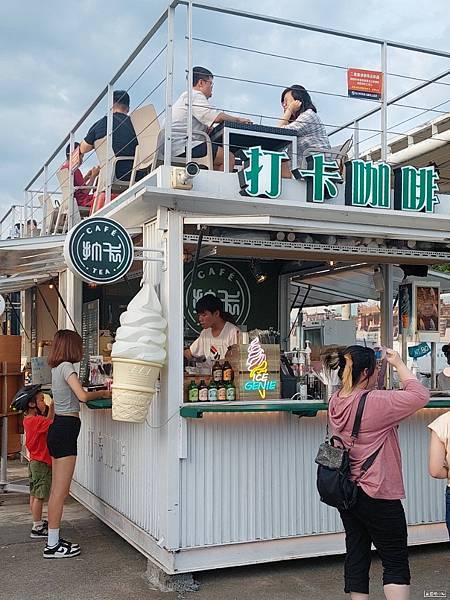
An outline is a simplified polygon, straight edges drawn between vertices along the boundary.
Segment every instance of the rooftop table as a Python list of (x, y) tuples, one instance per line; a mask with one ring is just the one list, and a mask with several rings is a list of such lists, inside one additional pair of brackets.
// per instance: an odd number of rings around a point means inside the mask
[[(297, 165), (297, 136), (295, 130), (284, 128), (253, 124), (245, 124), (229, 121), (225, 121), (214, 128), (210, 136), (212, 142), (220, 143), (225, 148), (230, 148), (234, 147), (234, 150), (256, 146), (261, 146), (262, 149), (270, 151), (282, 151), (290, 144), (292, 148), (292, 164)], [(229, 156), (227, 152), (224, 153), (224, 171), (229, 172)]]

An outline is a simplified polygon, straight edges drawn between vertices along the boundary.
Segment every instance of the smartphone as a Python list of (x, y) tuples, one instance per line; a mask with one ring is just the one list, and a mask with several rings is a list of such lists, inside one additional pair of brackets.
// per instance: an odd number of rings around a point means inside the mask
[(386, 349), (384, 346), (374, 347), (375, 356), (377, 361), (378, 371), (377, 388), (382, 390), (385, 386), (385, 378), (387, 366), (386, 353)]

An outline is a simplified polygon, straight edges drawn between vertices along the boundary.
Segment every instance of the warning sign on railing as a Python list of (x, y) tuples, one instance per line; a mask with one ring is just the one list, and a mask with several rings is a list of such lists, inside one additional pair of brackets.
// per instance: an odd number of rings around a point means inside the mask
[(380, 100), (382, 95), (383, 83), (383, 73), (379, 71), (365, 70), (366, 69), (348, 68), (347, 72), (348, 96), (358, 98)]

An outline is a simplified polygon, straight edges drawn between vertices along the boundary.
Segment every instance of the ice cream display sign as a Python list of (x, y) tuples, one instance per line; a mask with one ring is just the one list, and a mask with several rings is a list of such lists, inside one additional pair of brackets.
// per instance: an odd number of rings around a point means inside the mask
[(89, 283), (108, 284), (118, 281), (130, 270), (134, 257), (134, 250), (132, 240), (129, 234), (120, 224), (113, 220), (100, 217), (92, 217), (81, 222), (71, 229), (67, 235), (64, 246), (64, 257), (69, 269), (84, 281)]
[(245, 391), (258, 391), (260, 398), (265, 399), (266, 395), (266, 391), (275, 391), (277, 386), (277, 381), (269, 378), (268, 362), (265, 351), (260, 342), (259, 337), (255, 337), (249, 344), (246, 364), (249, 372), (249, 379), (245, 381), (243, 387)]

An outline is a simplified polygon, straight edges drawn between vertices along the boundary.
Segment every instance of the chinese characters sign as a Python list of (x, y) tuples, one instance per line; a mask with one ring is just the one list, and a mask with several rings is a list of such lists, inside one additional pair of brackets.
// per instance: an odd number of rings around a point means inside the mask
[(115, 221), (105, 218), (94, 217), (81, 222), (68, 233), (64, 247), (64, 254), (66, 262), (69, 268), (82, 279), (87, 282), (108, 284), (119, 280), (128, 272), (133, 261), (134, 250), (131, 238), (125, 229)]
[[(393, 187), (393, 210), (416, 212), (434, 213), (435, 205), (440, 202), (437, 196), (439, 176), (434, 166), (421, 167), (403, 166), (393, 170), (389, 164), (382, 162), (377, 163), (356, 159), (345, 163), (345, 205), (350, 206), (392, 209), (391, 192)], [(286, 153), (262, 151), (260, 147), (254, 147), (244, 152), (249, 159), (245, 162), (243, 171), (238, 172), (242, 195), (276, 198), (281, 194), (281, 161), (287, 158)], [(308, 202), (321, 203), (337, 197), (339, 193), (338, 184), (342, 184), (343, 180), (336, 160), (328, 160), (324, 154), (316, 154), (306, 157), (306, 168), (294, 168), (292, 173), (296, 179), (305, 181), (307, 190), (306, 198)]]
[(382, 95), (383, 81), (383, 76), (382, 72), (362, 69), (350, 68), (347, 71), (347, 76), (348, 96), (350, 97), (376, 100), (380, 100)]

